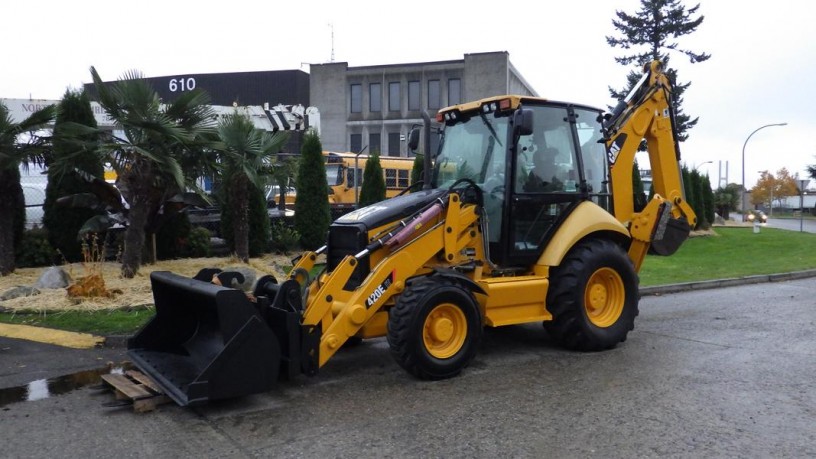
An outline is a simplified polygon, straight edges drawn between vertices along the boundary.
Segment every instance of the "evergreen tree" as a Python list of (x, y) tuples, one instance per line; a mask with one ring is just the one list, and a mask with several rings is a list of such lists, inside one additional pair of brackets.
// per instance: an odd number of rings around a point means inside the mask
[(424, 159), (425, 155), (419, 152), (415, 157), (411, 173), (410, 181), (411, 185), (413, 185), (421, 180), (425, 183), (429, 182), (423, 177), (424, 171)]
[(386, 190), (383, 174), (383, 171), (380, 163), (379, 154), (375, 152), (368, 159), (364, 170), (363, 181), (360, 193), (359, 203), (359, 207), (364, 207), (385, 200)]
[[(78, 238), (78, 233), (83, 224), (95, 214), (94, 210), (87, 208), (73, 208), (56, 205), (56, 200), (64, 196), (81, 193), (92, 193), (90, 183), (78, 175), (74, 170), (61, 174), (54, 168), (49, 168), (44, 207), (43, 224), (48, 231), (48, 239), (52, 247), (59, 250), (66, 260), (73, 262), (82, 260), (81, 244)], [(104, 174), (103, 165), (92, 148), (75, 155), (75, 148), (64, 140), (60, 134), (64, 123), (71, 122), (95, 128), (97, 124), (92, 111), (89, 98), (84, 91), (73, 91), (68, 89), (57, 108), (54, 130), (55, 136), (51, 161), (58, 161), (64, 156), (73, 154), (72, 161), (74, 167), (95, 177), (102, 178)], [(92, 133), (83, 137), (83, 144), (93, 145), (98, 137)]]
[(314, 250), (324, 245), (326, 241), (326, 235), (330, 222), (330, 209), (328, 199), (328, 191), (322, 147), (318, 134), (310, 129), (304, 136), (296, 181), (297, 197), (295, 204), (295, 228), (301, 237), (301, 245), (308, 250)]
[(714, 201), (714, 195), (711, 186), (710, 180), (708, 175), (704, 175), (706, 176), (701, 176), (701, 185), (703, 196), (703, 202), (706, 219), (710, 225), (715, 222)]
[(667, 74), (674, 85), (672, 96), (678, 140), (683, 141), (687, 139), (689, 130), (697, 124), (698, 118), (693, 119), (682, 111), (683, 95), (691, 83), (680, 83), (677, 78), (677, 72), (669, 66), (670, 52), (677, 52), (688, 57), (691, 63), (703, 62), (711, 58), (710, 54), (698, 53), (678, 47), (676, 40), (680, 37), (693, 33), (704, 20), (704, 15), (694, 17), (700, 5), (687, 9), (681, 4), (680, 0), (641, 0), (641, 9), (632, 15), (616, 10), (616, 18), (612, 22), (614, 27), (622, 36), (606, 36), (608, 45), (626, 50), (629, 54), (615, 58), (616, 62), (624, 66), (637, 65), (627, 76), (627, 86), (622, 90), (609, 89), (611, 96), (617, 100), (623, 99), (642, 76), (642, 69), (644, 65), (656, 59), (662, 61)]
[(708, 228), (709, 223), (706, 217), (703, 195), (701, 179), (699, 172), (696, 170), (690, 170), (689, 175), (690, 187), (691, 195), (686, 197), (695, 213), (697, 217), (697, 224), (696, 228), (704, 229)]
[(636, 160), (633, 164), (632, 180), (633, 182), (633, 194), (634, 210), (639, 213), (647, 205), (645, 190), (640, 174), (639, 166)]
[(724, 187), (718, 188), (713, 194), (713, 203), (716, 210), (724, 220), (729, 220), (729, 212), (737, 209), (742, 188), (741, 184), (731, 183)]
[(25, 220), (24, 193), (21, 185), (20, 166), (26, 167), (30, 164), (43, 164), (45, 152), (50, 146), (50, 139), (33, 135), (26, 141), (21, 140), (21, 134), (39, 130), (53, 119), (55, 110), (53, 104), (33, 113), (27, 118), (19, 122), (13, 122), (7, 107), (0, 101), (0, 276), (6, 276), (15, 270), (15, 246), (21, 241)]

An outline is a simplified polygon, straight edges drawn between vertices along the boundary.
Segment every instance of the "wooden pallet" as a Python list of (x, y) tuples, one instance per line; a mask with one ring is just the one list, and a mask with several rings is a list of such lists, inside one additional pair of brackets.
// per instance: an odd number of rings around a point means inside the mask
[(167, 403), (172, 401), (156, 384), (153, 380), (146, 375), (136, 370), (129, 370), (122, 374), (108, 374), (102, 375), (102, 380), (107, 383), (114, 391), (117, 402), (104, 404), (110, 407), (132, 405), (135, 412), (141, 413), (155, 410), (157, 406)]

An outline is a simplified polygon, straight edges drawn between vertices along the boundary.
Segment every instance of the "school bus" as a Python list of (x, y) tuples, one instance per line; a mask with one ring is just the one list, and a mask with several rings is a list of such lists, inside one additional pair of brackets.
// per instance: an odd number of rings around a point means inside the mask
[[(329, 186), (329, 201), (333, 215), (339, 215), (355, 209), (358, 200), (363, 178), (363, 174), (369, 155), (357, 155), (349, 152), (344, 153), (327, 151), (323, 153), (326, 160), (326, 166), (327, 182)], [(410, 185), (410, 177), (414, 159), (406, 157), (380, 156), (379, 159), (383, 172), (386, 188), (386, 198), (394, 197)], [(357, 182), (355, 187), (355, 177), (357, 177)]]

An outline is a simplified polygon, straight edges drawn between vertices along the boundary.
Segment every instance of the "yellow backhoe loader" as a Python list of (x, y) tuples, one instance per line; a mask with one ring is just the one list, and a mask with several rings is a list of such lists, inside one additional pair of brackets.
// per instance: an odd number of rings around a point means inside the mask
[[(644, 68), (644, 76), (630, 94), (608, 115), (598, 108), (524, 96), (498, 96), (441, 109), (436, 118), (443, 126), (440, 147), (423, 188), (347, 214), (331, 224), (326, 246), (298, 257), (289, 276), (279, 284), (271, 275), (258, 280), (251, 301), (243, 291), (210, 283), (214, 274), (226, 285), (239, 274), (205, 270), (192, 279), (164, 271), (151, 274), (156, 316), (127, 343), (131, 360), (181, 406), (268, 391), (280, 376), (313, 375), (348, 341), (386, 336), (395, 362), (420, 379), (442, 379), (458, 375), (476, 355), (484, 328), (541, 322), (552, 337), (567, 348), (585, 351), (606, 350), (625, 340), (638, 313), (638, 271), (647, 252), (670, 256), (686, 239), (697, 218), (684, 197), (671, 101), (671, 84), (657, 60)], [(636, 152), (644, 138), (648, 147), (655, 195), (642, 210), (635, 210), (631, 176)], [(326, 268), (313, 278), (309, 276), (320, 254), (326, 254)], [(414, 148), (419, 136), (410, 136)]]

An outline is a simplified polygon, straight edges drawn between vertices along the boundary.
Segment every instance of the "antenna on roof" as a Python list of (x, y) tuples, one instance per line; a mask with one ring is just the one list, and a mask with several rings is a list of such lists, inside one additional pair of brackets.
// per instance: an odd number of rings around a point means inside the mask
[(333, 24), (329, 22), (328, 26), (330, 27), (331, 31), (331, 53), (330, 62), (334, 62), (335, 61), (334, 40), (334, 31)]

